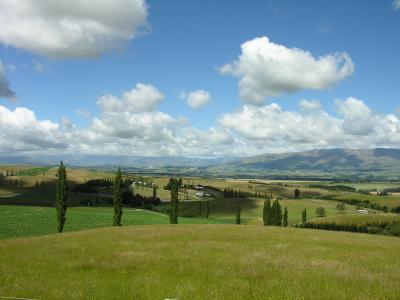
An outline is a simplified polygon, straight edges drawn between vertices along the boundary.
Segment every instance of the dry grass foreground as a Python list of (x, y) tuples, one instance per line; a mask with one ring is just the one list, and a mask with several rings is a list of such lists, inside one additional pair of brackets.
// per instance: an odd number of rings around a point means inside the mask
[(42, 299), (241, 299), (398, 299), (400, 292), (400, 262), (399, 258), (400, 239), (382, 236), (288, 228), (227, 225), (150, 225), (115, 228), (107, 228), (27, 238), (21, 238), (0, 241), (0, 296), (24, 297)]

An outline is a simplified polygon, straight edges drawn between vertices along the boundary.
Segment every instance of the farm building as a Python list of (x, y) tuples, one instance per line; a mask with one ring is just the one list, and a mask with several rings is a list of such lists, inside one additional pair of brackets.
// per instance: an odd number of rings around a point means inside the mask
[(364, 209), (358, 209), (357, 212), (359, 214), (368, 214), (368, 210)]

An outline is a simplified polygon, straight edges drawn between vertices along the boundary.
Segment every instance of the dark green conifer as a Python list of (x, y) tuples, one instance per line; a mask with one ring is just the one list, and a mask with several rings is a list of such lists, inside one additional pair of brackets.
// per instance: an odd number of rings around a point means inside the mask
[(120, 168), (119, 166), (114, 182), (113, 200), (114, 214), (113, 225), (116, 226), (121, 226), (122, 215), (123, 213), (122, 209), (123, 203), (122, 204), (123, 192), (123, 188), (122, 173)]
[(66, 219), (66, 214), (67, 208), (66, 203), (68, 195), (67, 177), (66, 172), (65, 165), (64, 167), (62, 160), (61, 162), (57, 172), (56, 198), (56, 202), (55, 205), (57, 213), (57, 230), (60, 234), (63, 230)]

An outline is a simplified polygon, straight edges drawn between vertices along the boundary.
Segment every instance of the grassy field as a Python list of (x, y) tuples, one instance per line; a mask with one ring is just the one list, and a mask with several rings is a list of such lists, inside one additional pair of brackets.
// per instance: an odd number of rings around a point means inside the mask
[[(56, 232), (56, 212), (54, 208), (42, 207), (16, 206), (8, 206), (0, 205), (0, 239), (38, 235), (51, 234)], [(68, 209), (67, 214), (67, 220), (65, 226), (65, 231), (74, 231), (102, 227), (112, 226), (113, 208), (89, 207), (73, 207)], [(169, 224), (169, 219), (167, 215), (155, 212), (145, 210), (125, 209), (122, 219), (123, 226), (124, 225)], [(222, 221), (212, 219), (200, 218), (179, 218), (179, 223), (186, 224), (221, 223)]]
[(400, 292), (400, 262), (398, 258), (400, 239), (392, 237), (301, 229), (252, 226), (222, 225), (155, 225), (99, 229), (36, 237), (5, 240), (0, 241), (0, 283), (0, 296), (42, 299), (236, 299), (398, 299)]

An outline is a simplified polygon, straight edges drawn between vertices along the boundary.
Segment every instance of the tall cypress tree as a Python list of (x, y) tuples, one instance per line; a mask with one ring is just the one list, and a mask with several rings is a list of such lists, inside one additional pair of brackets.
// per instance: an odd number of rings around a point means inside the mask
[(271, 213), (271, 201), (272, 200), (268, 199), (264, 201), (263, 216), (263, 221), (265, 226), (270, 225), (272, 224)]
[(282, 225), (282, 210), (278, 200), (277, 198), (272, 204), (271, 211), (271, 225), (280, 226)]
[(286, 227), (288, 226), (288, 210), (286, 206), (284, 210), (283, 221), (283, 226)]
[(307, 220), (307, 215), (306, 208), (304, 208), (304, 210), (302, 212), (302, 223), (305, 224)]
[(282, 218), (283, 218), (281, 205), (279, 203), (278, 198), (276, 201), (276, 226), (282, 226)]
[(113, 225), (116, 226), (122, 226), (121, 221), (123, 212), (122, 209), (123, 188), (122, 173), (120, 167), (119, 167), (115, 178), (114, 185), (114, 194), (113, 198), (114, 214), (114, 218)]
[(175, 179), (173, 179), (169, 182), (171, 182), (171, 192), (170, 209), (169, 214), (170, 224), (178, 224), (179, 204), (179, 193), (178, 195), (179, 189), (179, 180)]
[(153, 203), (155, 203), (157, 197), (157, 193), (155, 185), (153, 188)]
[(208, 219), (209, 218), (210, 210), (210, 201), (209, 199), (206, 203), (206, 218)]
[(57, 221), (58, 223), (57, 230), (60, 234), (63, 230), (66, 219), (66, 214), (67, 208), (66, 203), (68, 195), (67, 176), (65, 167), (62, 161), (61, 162), (57, 172), (56, 198), (56, 203), (55, 203), (57, 214)]
[(241, 224), (241, 209), (239, 206), (236, 211), (236, 224), (239, 225)]

